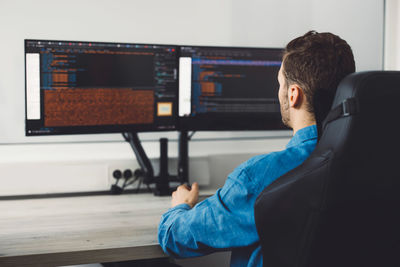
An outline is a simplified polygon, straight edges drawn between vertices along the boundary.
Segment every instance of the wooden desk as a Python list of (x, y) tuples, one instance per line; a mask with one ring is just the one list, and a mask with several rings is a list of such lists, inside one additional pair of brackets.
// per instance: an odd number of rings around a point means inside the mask
[(140, 259), (166, 257), (157, 241), (157, 228), (161, 216), (170, 206), (170, 197), (155, 197), (150, 194), (128, 194), (116, 196), (107, 195), (96, 196), (52, 198), (17, 200), (0, 200), (0, 266), (54, 266), (103, 262), (122, 261)]

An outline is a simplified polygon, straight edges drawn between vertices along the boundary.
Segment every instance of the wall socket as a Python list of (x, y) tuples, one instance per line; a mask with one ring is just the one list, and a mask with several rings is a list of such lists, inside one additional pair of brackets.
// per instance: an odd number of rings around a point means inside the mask
[[(139, 165), (136, 160), (119, 160), (117, 161), (113, 161), (108, 163), (108, 181), (110, 188), (111, 186), (111, 185), (115, 184), (116, 180), (113, 176), (113, 172), (117, 170), (121, 171), (122, 174), (125, 170), (131, 170), (133, 174), (133, 172), (138, 168), (139, 168)], [(119, 184), (122, 184), (123, 178), (122, 181), (119, 182)]]
[[(190, 158), (189, 167), (189, 183), (197, 182), (201, 185), (206, 186), (210, 184), (210, 171), (209, 166), (208, 157), (196, 157)], [(123, 160), (113, 161), (108, 163), (108, 182), (110, 187), (115, 184), (116, 180), (113, 176), (113, 172), (116, 170), (120, 170), (122, 174), (126, 170), (131, 170), (133, 174), (134, 172), (139, 166), (136, 160), (132, 159), (133, 160)], [(170, 175), (177, 175), (177, 170), (178, 158), (169, 158), (168, 165), (168, 171)], [(155, 175), (159, 175), (159, 159), (151, 159)], [(117, 184), (122, 185), (123, 179)], [(136, 188), (137, 184), (135, 183), (132, 188)]]

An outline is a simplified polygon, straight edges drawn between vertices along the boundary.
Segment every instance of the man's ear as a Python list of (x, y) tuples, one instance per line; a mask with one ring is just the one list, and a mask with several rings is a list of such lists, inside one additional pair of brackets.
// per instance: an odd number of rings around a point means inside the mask
[(303, 101), (304, 95), (302, 90), (299, 85), (295, 84), (294, 84), (289, 87), (288, 98), (289, 96), (289, 106), (295, 108), (299, 108), (301, 105)]

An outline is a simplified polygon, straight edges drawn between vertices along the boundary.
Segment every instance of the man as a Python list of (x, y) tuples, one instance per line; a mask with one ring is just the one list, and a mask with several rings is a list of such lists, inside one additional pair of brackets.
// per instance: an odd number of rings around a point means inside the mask
[(330, 33), (319, 33), (312, 31), (293, 40), (286, 46), (283, 56), (283, 62), (278, 75), (278, 80), (280, 85), (278, 94), (281, 107), (282, 121), (293, 130), (293, 137), (287, 145), (285, 150), (264, 155), (254, 157), (237, 167), (228, 177), (224, 186), (217, 190), (216, 194), (196, 205), (198, 198), (198, 185), (194, 182), (191, 189), (184, 185), (180, 186), (172, 195), (172, 207), (162, 216), (159, 228), (159, 242), (165, 252), (174, 257), (191, 257), (205, 255), (213, 252), (231, 250), (231, 266), (262, 266), (262, 256), (254, 220), (254, 204), (257, 197), (262, 190), (276, 179), (292, 169), (300, 165), (313, 151), (317, 142), (320, 126), (330, 109), (337, 86), (344, 77), (355, 71), (354, 57), (350, 46), (343, 40), (337, 36)]

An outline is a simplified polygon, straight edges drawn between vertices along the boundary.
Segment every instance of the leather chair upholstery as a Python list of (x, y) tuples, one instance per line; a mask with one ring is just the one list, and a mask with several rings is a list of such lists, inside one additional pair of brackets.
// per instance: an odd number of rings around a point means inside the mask
[(400, 83), (400, 72), (390, 71), (358, 72), (350, 75), (340, 83), (333, 102), (332, 109), (324, 122), (322, 136), (314, 151), (303, 164), (282, 176), (269, 186), (258, 196), (255, 206), (255, 218), (262, 250), (264, 266), (273, 267), (317, 267), (400, 266)]

